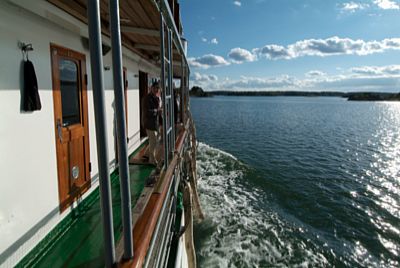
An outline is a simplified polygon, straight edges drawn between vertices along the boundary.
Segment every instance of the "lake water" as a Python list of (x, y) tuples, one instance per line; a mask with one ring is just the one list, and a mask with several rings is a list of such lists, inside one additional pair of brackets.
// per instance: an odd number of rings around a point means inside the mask
[(340, 98), (262, 97), (220, 97), (209, 98), (191, 98), (191, 108), (196, 125), (199, 144), (198, 149), (198, 166), (200, 199), (207, 217), (205, 221), (195, 225), (195, 239), (199, 267), (400, 267), (400, 103), (376, 102), (350, 102)]

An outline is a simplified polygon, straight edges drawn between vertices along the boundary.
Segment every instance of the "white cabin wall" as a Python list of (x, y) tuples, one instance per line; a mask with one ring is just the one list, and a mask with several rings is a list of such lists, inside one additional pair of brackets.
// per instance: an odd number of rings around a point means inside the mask
[[(76, 47), (80, 44), (66, 37), (70, 34), (50, 24), (46, 24), (41, 20), (28, 15), (25, 11), (10, 6), (2, 1), (0, 9), (0, 49), (1, 53), (0, 80), (0, 113), (2, 118), (0, 126), (0, 168), (2, 172), (0, 194), (0, 253), (4, 250), (50, 212), (57, 208), (58, 202), (58, 191), (54, 123), (52, 88), (50, 60), (50, 40), (57, 41), (65, 40), (64, 46)], [(41, 95), (42, 110), (31, 113), (20, 113), (20, 66), (22, 58), (21, 52), (17, 45), (18, 41), (32, 43), (34, 50), (29, 53), (29, 58), (34, 63)]]
[[(92, 165), (92, 186), (84, 196), (86, 196), (98, 186), (98, 171), (91, 73), (89, 52), (83, 47), (80, 35), (75, 31), (68, 30), (36, 14), (5, 1), (0, 1), (0, 151), (0, 238), (0, 255), (11, 246), (20, 246), (4, 264), (11, 266), (17, 263), (58, 223), (69, 213), (69, 208), (61, 215), (58, 210), (59, 203), (56, 154), (51, 67), (50, 42), (55, 44), (86, 54), (86, 67), (88, 75), (88, 102), (90, 157)], [(152, 74), (156, 77), (158, 68), (146, 62), (137, 61), (138, 56), (124, 48), (123, 62), (127, 70), (127, 78), (129, 82), (128, 95), (128, 136), (130, 140), (128, 146), (130, 155), (140, 144), (139, 91), (138, 70), (149, 72), (149, 81)], [(31, 113), (20, 113), (20, 69), (22, 54), (17, 45), (19, 41), (32, 44), (34, 51), (29, 52), (29, 58), (34, 64), (39, 86), (39, 93), (42, 104), (42, 110)], [(105, 88), (108, 153), (111, 172), (114, 167), (115, 151), (114, 122), (112, 68), (104, 73), (104, 84)], [(25, 3), (28, 10), (30, 5), (37, 7), (45, 6), (58, 12), (57, 8), (44, 1), (30, 1), (18, 0), (17, 2)], [(104, 65), (112, 67), (111, 50), (104, 58)], [(82, 23), (65, 14), (77, 30)], [(20, 243), (19, 239), (27, 234), (31, 238)], [(79, 31), (84, 35), (87, 30), (86, 26)], [(36, 234), (29, 234), (34, 229)]]
[(124, 66), (127, 68), (127, 74), (126, 78), (128, 82), (127, 96), (128, 108), (127, 115), (128, 113), (128, 130), (129, 146), (128, 150), (131, 154), (140, 142), (140, 111), (139, 88), (139, 76), (138, 78), (139, 70), (139, 66), (131, 60), (124, 58), (123, 61)]
[[(115, 114), (114, 102), (113, 79), (113, 71), (111, 67), (109, 70), (103, 70), (105, 101), (106, 119), (107, 127), (108, 125), (107, 132), (108, 156), (109, 160), (115, 159), (115, 124), (114, 120)], [(112, 65), (112, 55), (111, 50), (103, 57), (103, 67), (109, 66), (110, 68)], [(88, 86), (90, 97), (88, 98), (89, 102), (93, 105), (93, 101), (92, 80), (90, 79)], [(94, 126), (93, 123), (95, 122), (94, 113), (93, 114), (94, 108), (92, 108), (88, 111), (92, 111), (89, 118), (90, 126)], [(96, 136), (95, 133), (95, 129), (94, 127), (88, 131), (90, 131), (89, 139)], [(93, 144), (91, 141), (91, 150), (96, 147), (96, 140)], [(87, 72), (90, 73), (90, 64), (87, 63), (88, 68)], [(95, 159), (94, 156), (91, 155), (91, 160), (94, 159), (97, 161), (97, 154)], [(98, 170), (97, 163), (96, 161), (96, 174)], [(93, 166), (93, 161), (91, 161)]]

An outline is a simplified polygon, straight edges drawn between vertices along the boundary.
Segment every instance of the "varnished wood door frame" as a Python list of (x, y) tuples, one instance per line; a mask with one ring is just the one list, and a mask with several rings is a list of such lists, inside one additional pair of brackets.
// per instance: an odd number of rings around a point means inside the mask
[[(51, 43), (50, 46), (53, 95), (54, 113), (54, 123), (57, 158), (57, 168), (60, 208), (61, 213), (85, 192), (91, 187), (90, 166), (90, 157), (88, 121), (88, 110), (87, 87), (86, 60), (85, 55), (67, 48)], [(60, 88), (60, 73), (58, 64), (60, 58), (68, 59), (78, 64), (79, 80), (80, 91), (79, 97), (80, 111), (80, 119), (82, 123), (84, 136), (84, 163), (85, 169), (84, 174), (85, 184), (72, 193), (65, 189), (69, 187), (69, 182), (64, 177), (66, 173), (63, 156), (62, 153), (65, 148), (60, 140), (58, 126), (58, 121), (62, 115), (62, 109), (61, 95)]]

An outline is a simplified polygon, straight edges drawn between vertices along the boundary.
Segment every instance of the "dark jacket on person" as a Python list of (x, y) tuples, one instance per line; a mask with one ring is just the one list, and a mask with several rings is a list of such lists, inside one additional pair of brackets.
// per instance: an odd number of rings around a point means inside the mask
[(159, 98), (153, 94), (151, 93), (145, 97), (144, 104), (145, 116), (144, 125), (146, 129), (155, 131), (158, 130), (158, 125), (159, 105)]

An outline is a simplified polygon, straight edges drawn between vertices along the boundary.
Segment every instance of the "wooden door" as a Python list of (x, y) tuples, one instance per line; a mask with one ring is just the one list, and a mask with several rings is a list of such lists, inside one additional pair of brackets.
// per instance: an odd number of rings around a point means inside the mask
[(87, 83), (85, 55), (53, 44), (51, 46), (52, 71), (55, 132), (57, 159), (60, 208), (61, 211), (65, 210), (73, 201), (81, 196), (90, 186), (90, 163), (88, 126)]

